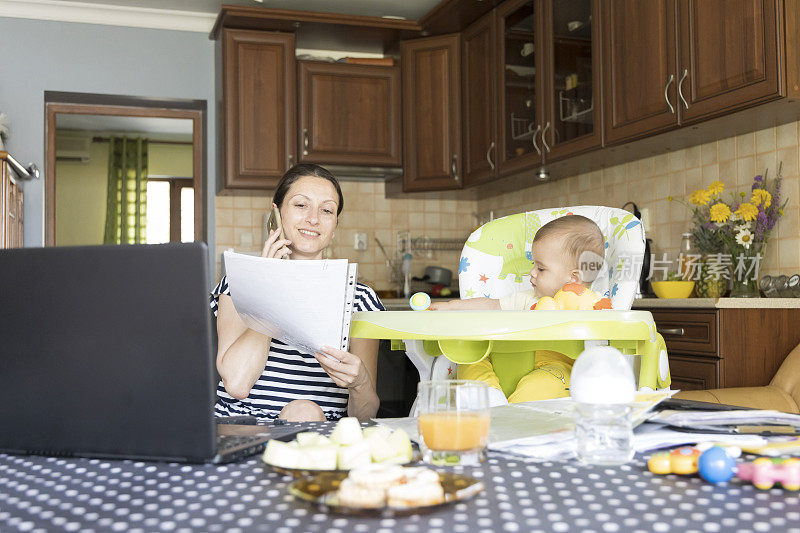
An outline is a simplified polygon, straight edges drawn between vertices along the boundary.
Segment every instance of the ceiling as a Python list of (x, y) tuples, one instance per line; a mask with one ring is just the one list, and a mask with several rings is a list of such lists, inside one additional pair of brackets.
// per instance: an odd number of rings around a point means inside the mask
[(272, 0), (264, 0), (260, 2), (253, 0), (187, 0), (81, 0), (77, 3), (73, 0), (56, 0), (61, 2), (72, 4), (78, 3), (184, 11), (199, 13), (218, 13), (222, 4), (302, 11), (312, 11), (380, 17), (385, 16), (417, 20), (434, 8), (441, 0)]
[(192, 141), (193, 120), (182, 119), (143, 117), (134, 117), (99, 115), (91, 115), (69, 114), (59, 113), (56, 118), (56, 126), (57, 130), (85, 131), (100, 135), (105, 135), (115, 133), (140, 134), (147, 134), (148, 138), (152, 140)]

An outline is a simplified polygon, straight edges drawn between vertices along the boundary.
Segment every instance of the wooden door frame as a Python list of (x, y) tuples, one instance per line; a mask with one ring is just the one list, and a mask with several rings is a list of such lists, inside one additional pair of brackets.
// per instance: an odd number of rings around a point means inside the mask
[(45, 154), (46, 158), (44, 191), (45, 201), (45, 226), (44, 246), (55, 246), (56, 180), (56, 114), (83, 114), (94, 115), (189, 119), (193, 122), (192, 142), (193, 146), (193, 177), (195, 218), (194, 223), (195, 240), (207, 241), (206, 221), (207, 217), (206, 200), (207, 191), (205, 186), (206, 176), (206, 129), (207, 117), (205, 100), (160, 99), (126, 96), (45, 91)]

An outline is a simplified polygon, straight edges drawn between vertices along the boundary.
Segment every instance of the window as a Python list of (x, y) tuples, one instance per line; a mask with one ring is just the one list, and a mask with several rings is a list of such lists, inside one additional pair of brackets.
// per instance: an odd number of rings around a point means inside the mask
[(164, 177), (149, 177), (147, 187), (147, 244), (174, 242), (194, 242), (194, 194), (192, 178)]

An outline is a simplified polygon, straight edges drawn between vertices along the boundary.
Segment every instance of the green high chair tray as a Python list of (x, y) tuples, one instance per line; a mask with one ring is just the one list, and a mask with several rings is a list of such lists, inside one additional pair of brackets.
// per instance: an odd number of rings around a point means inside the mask
[(553, 350), (575, 359), (584, 349), (584, 340), (605, 340), (626, 355), (637, 356), (634, 361), (634, 371), (638, 370), (638, 390), (655, 390), (668, 387), (670, 381), (665, 345), (655, 326), (651, 313), (647, 311), (622, 311), (616, 310), (558, 311), (447, 311), (425, 312), (405, 311), (357, 312), (352, 315), (351, 338), (392, 339), (393, 348), (401, 350), (400, 341), (418, 339), (423, 340), (426, 352), (433, 356), (443, 355), (449, 360), (459, 364), (474, 364), (491, 355), (494, 369), (505, 389), (505, 383), (514, 384), (533, 369), (534, 359), (533, 352), (537, 350)]

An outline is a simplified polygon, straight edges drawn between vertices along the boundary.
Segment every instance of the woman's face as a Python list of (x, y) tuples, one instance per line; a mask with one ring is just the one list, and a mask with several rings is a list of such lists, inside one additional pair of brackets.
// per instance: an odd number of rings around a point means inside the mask
[(325, 179), (312, 176), (302, 176), (292, 184), (285, 197), (280, 211), (285, 237), (291, 241), (290, 249), (292, 250), (291, 259), (322, 259), (323, 250), (331, 243), (337, 223), (338, 195), (332, 183)]

